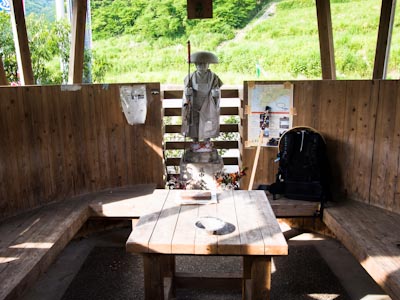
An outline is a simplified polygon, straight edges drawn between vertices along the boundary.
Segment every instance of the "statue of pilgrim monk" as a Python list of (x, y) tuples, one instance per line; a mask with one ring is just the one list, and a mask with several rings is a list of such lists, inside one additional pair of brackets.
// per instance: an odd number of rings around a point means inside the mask
[(209, 139), (219, 135), (220, 95), (220, 88), (223, 84), (219, 77), (209, 69), (209, 64), (218, 63), (218, 59), (213, 53), (204, 51), (193, 53), (190, 57), (190, 62), (195, 64), (197, 70), (185, 77), (184, 83), (185, 87), (184, 92), (182, 112), (182, 134), (186, 137), (192, 138), (193, 142), (191, 146), (192, 151), (199, 152), (207, 152), (212, 151), (212, 144)]

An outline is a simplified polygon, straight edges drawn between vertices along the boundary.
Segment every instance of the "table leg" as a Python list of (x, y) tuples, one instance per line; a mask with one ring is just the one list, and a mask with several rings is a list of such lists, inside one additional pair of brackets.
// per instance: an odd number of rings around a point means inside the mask
[(145, 300), (153, 300), (155, 299), (164, 300), (164, 286), (163, 279), (162, 260), (162, 256), (158, 254), (143, 254), (144, 272), (144, 278)]
[(242, 284), (242, 300), (246, 300), (247, 296), (247, 280), (250, 280), (251, 278), (251, 265), (252, 263), (251, 256), (243, 256), (243, 265)]
[(251, 299), (254, 300), (270, 300), (271, 278), (271, 256), (257, 256), (253, 258), (251, 270), (252, 284)]
[(170, 297), (175, 297), (176, 293), (175, 285), (174, 281), (175, 277), (176, 266), (175, 261), (175, 255), (163, 255), (162, 258), (162, 263), (163, 277), (168, 277), (170, 281), (170, 289), (167, 289), (166, 291), (168, 295), (166, 295), (168, 299)]
[(175, 275), (175, 256), (173, 255), (163, 255), (162, 258), (163, 272), (163, 276), (166, 277), (174, 277)]
[(246, 279), (251, 276), (250, 300), (270, 300), (271, 278), (271, 256), (244, 256), (243, 275), (243, 287), (242, 289), (243, 293), (242, 297), (246, 297)]

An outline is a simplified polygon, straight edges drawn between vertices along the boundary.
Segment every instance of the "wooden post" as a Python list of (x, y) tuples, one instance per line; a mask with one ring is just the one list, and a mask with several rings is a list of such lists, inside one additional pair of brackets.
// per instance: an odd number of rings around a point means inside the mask
[(0, 85), (8, 85), (8, 80), (7, 80), (5, 72), (3, 63), (2, 58), (0, 55)]
[(271, 280), (271, 256), (252, 256), (248, 258), (251, 262), (251, 284), (250, 299), (257, 300), (270, 300)]
[(316, 4), (318, 25), (320, 49), (322, 76), (323, 79), (336, 79), (336, 71), (335, 64), (334, 49), (332, 29), (331, 13), (330, 4), (330, 0), (316, 0)]
[(25, 20), (24, 12), (22, 0), (10, 0), (11, 12), (11, 20), (14, 38), (14, 41), (18, 66), (18, 69), (20, 77), (21, 85), (31, 85), (35, 84), (32, 67), (31, 57), (29, 48), (28, 39)]
[(257, 168), (258, 164), (261, 147), (262, 142), (263, 138), (264, 131), (262, 128), (260, 131), (257, 147), (256, 150), (255, 158), (254, 159), (253, 166), (250, 179), (248, 190), (252, 190), (253, 188), (254, 181)]
[(247, 287), (247, 280), (250, 280), (251, 278), (251, 269), (252, 261), (251, 256), (245, 256), (247, 255), (243, 256), (243, 265), (242, 284), (242, 300), (246, 300), (248, 297), (248, 295), (250, 292)]
[(396, 0), (382, 0), (380, 20), (377, 41), (373, 74), (373, 79), (385, 79), (387, 74), (387, 67), (389, 59), (390, 48), (392, 32), (396, 5)]
[(143, 254), (144, 272), (144, 278), (145, 300), (153, 300), (155, 299), (164, 300), (164, 290), (162, 268), (162, 262), (161, 255), (157, 254)]
[(175, 255), (163, 255), (161, 258), (162, 270), (163, 278), (169, 278), (168, 283), (169, 281), (169, 286), (164, 286), (164, 294), (165, 298), (169, 299), (170, 298), (175, 298), (176, 294), (175, 283), (176, 265), (175, 260)]
[(71, 84), (78, 83), (82, 83), (83, 72), (84, 54), (84, 50), (85, 28), (86, 24), (87, 2), (86, 0), (73, 0), (72, 24), (71, 28), (72, 32), (72, 36), (70, 54), (69, 68), (68, 83)]

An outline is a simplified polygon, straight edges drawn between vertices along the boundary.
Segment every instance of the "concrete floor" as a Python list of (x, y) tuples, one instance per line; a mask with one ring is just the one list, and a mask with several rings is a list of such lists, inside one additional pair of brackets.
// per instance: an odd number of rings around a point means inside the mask
[[(391, 300), (388, 296), (381, 290), (348, 251), (338, 241), (315, 234), (305, 233), (297, 235), (289, 228), (283, 228), (288, 239), (290, 260), (278, 258), (274, 260), (271, 299), (307, 299), (328, 300), (332, 299), (369, 300)], [(75, 239), (67, 246), (53, 265), (24, 296), (25, 300), (111, 299), (107, 296), (88, 292), (91, 280), (95, 286), (104, 284), (96, 276), (102, 276), (100, 262), (86, 272), (86, 277), (81, 277), (86, 262), (96, 251), (105, 257), (109, 268), (113, 268), (115, 273), (126, 277), (104, 278), (107, 286), (112, 280), (116, 281), (116, 290), (111, 291), (113, 300), (120, 299), (143, 299), (143, 283), (141, 257), (133, 257), (137, 262), (136, 269), (129, 272), (123, 270), (126, 257), (124, 250), (125, 242), (130, 232), (130, 227), (117, 228)], [(241, 267), (241, 260), (236, 257), (217, 257), (207, 258), (187, 257), (177, 257), (177, 266), (182, 265), (190, 271), (214, 268), (218, 270), (230, 271)], [(241, 299), (240, 293), (233, 291), (194, 291), (183, 289), (177, 293), (177, 299), (224, 299), (228, 300)], [(134, 292), (130, 292), (128, 296), (119, 293), (124, 286), (130, 288), (134, 285)], [(338, 291), (343, 290), (343, 295), (334, 292), (336, 287)], [(322, 258), (323, 263), (314, 259), (318, 256)], [(289, 289), (293, 289), (292, 294), (284, 294)], [(296, 267), (302, 269), (300, 273), (294, 271)], [(317, 289), (308, 284), (320, 285)], [(311, 254), (314, 248), (319, 254)], [(81, 289), (84, 296), (76, 292)], [(109, 257), (115, 255), (119, 257)], [(317, 267), (313, 269), (308, 267)]]

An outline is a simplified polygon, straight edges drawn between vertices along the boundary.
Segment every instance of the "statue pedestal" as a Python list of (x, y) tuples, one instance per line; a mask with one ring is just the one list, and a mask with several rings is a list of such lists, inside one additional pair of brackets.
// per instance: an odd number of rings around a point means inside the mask
[(214, 177), (215, 174), (220, 171), (223, 171), (224, 166), (223, 161), (221, 157), (218, 153), (216, 149), (214, 149), (210, 152), (195, 152), (191, 150), (187, 149), (181, 159), (180, 166), (181, 180), (185, 182), (187, 189), (201, 189), (216, 190), (216, 183)]

